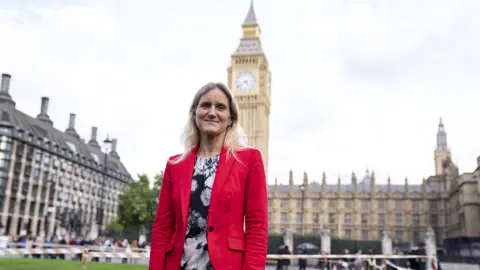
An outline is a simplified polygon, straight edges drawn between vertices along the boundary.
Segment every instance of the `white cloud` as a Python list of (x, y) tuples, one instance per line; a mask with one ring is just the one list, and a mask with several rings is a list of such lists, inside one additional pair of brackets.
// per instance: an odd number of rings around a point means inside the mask
[[(262, 41), (273, 72), (273, 86), (270, 151), (270, 178), (278, 177), (280, 182), (287, 182), (289, 169), (294, 169), (297, 182), (307, 170), (310, 180), (320, 180), (322, 171), (326, 171), (329, 181), (334, 183), (339, 175), (348, 182), (352, 171), (361, 176), (367, 168), (375, 170), (379, 182), (391, 174), (393, 182), (401, 182), (407, 175), (412, 183), (418, 183), (433, 172), (433, 151), (438, 117), (443, 116), (454, 157), (462, 171), (473, 170), (480, 147), (476, 141), (480, 130), (475, 124), (475, 108), (480, 82), (478, 78), (480, 52), (480, 20), (475, 12), (479, 4), (475, 1), (325, 1), (270, 1), (256, 1), (256, 10), (262, 30)], [(241, 34), (240, 26), (247, 12), (249, 1), (152, 1), (95, 1), (40, 4), (26, 1), (12, 1), (0, 5), (0, 71), (11, 73), (13, 77), (11, 94), (20, 109), (32, 115), (38, 115), (41, 95), (51, 97), (49, 112), (57, 128), (64, 130), (67, 126), (69, 112), (77, 113), (77, 130), (87, 139), (92, 125), (99, 126), (100, 138), (108, 131), (119, 139), (119, 152), (122, 160), (133, 174), (144, 172), (151, 174), (163, 170), (167, 157), (180, 151), (179, 134), (184, 122), (191, 97), (198, 88), (208, 81), (226, 81), (229, 57), (236, 47)]]

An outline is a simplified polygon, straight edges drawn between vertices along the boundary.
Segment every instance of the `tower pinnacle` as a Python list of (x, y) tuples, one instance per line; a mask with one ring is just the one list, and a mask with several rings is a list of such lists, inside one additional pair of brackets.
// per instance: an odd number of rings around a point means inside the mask
[(437, 145), (434, 152), (435, 168), (435, 174), (438, 175), (442, 175), (445, 173), (445, 169), (443, 165), (445, 161), (451, 159), (451, 153), (449, 147), (448, 149), (447, 140), (447, 135), (445, 131), (442, 119), (440, 117), (439, 125), (438, 123), (437, 140)]
[(446, 151), (448, 150), (447, 139), (447, 135), (445, 131), (443, 123), (442, 118), (440, 118), (437, 135), (437, 151)]
[(254, 8), (253, 0), (251, 0), (250, 7), (248, 11), (247, 15), (242, 26), (243, 30), (243, 38), (241, 39), (259, 39), (260, 35), (260, 28), (258, 24)]
[(243, 26), (256, 26), (258, 25), (256, 16), (254, 8), (253, 0), (251, 0), (250, 7), (244, 22)]
[(251, 0), (250, 6), (246, 17), (242, 26), (243, 31), (243, 35), (240, 41), (240, 43), (236, 50), (232, 56), (243, 56), (264, 55), (260, 38), (260, 34), (261, 32), (260, 27), (258, 24), (256, 14), (254, 8), (253, 0)]

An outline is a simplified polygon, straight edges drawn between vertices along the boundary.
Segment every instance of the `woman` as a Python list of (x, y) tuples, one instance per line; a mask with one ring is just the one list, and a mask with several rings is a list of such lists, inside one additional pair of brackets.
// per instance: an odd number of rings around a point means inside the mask
[(189, 111), (189, 119), (183, 134), (184, 146), (184, 153), (170, 158), (166, 166), (158, 205), (152, 231), (152, 240), (149, 269), (154, 270), (189, 269), (206, 270), (265, 269), (268, 237), (268, 216), (267, 189), (265, 171), (260, 152), (247, 146), (246, 136), (239, 124), (239, 110), (236, 101), (228, 87), (220, 83), (209, 83), (200, 89), (195, 95)]

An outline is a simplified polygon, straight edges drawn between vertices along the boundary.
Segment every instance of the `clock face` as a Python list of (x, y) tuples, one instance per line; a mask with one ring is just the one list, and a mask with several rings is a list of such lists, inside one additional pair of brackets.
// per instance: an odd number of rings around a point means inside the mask
[(236, 88), (243, 92), (248, 92), (252, 90), (255, 84), (255, 82), (256, 80), (254, 75), (250, 72), (240, 72), (236, 79)]

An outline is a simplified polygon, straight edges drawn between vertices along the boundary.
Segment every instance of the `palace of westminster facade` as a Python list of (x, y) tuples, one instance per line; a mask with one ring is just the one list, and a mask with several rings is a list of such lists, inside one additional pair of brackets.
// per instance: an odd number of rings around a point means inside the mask
[[(296, 233), (319, 233), (321, 227), (329, 227), (333, 237), (349, 238), (359, 240), (380, 240), (382, 231), (388, 228), (396, 242), (417, 242), (422, 240), (428, 226), (433, 226), (439, 244), (446, 238), (453, 238), (461, 236), (473, 237), (480, 236), (480, 157), (478, 161), (478, 168), (472, 173), (458, 174), (458, 168), (451, 162), (451, 152), (447, 145), (446, 133), (442, 122), (440, 122), (437, 137), (437, 145), (434, 155), (436, 175), (423, 180), (422, 185), (409, 185), (406, 178), (404, 185), (395, 185), (388, 179), (388, 185), (377, 185), (373, 171), (359, 179), (353, 174), (350, 180), (331, 185), (326, 183), (325, 176), (320, 182), (310, 181), (305, 173), (302, 185), (294, 185), (293, 172), (290, 172), (289, 186), (276, 184), (268, 186), (269, 212), (269, 233), (282, 233), (289, 229)], [(250, 145), (260, 150), (268, 173), (268, 155), (269, 123), (271, 92), (271, 74), (266, 56), (262, 48), (260, 37), (260, 30), (252, 3), (242, 27), (243, 35), (238, 46), (231, 59), (231, 65), (228, 69), (228, 83), (239, 103), (241, 124), (248, 136)]]
[(434, 154), (436, 174), (424, 180), (421, 185), (410, 185), (406, 178), (403, 185), (391, 184), (390, 177), (386, 185), (376, 184), (375, 174), (367, 172), (364, 177), (358, 180), (354, 173), (346, 183), (339, 179), (337, 184), (327, 184), (325, 174), (320, 182), (310, 181), (305, 172), (302, 185), (295, 185), (291, 171), (288, 185), (273, 184), (268, 186), (269, 210), (269, 233), (282, 233), (289, 229), (298, 234), (307, 233), (318, 234), (322, 228), (328, 228), (334, 237), (358, 240), (380, 240), (385, 229), (390, 231), (395, 242), (400, 243), (418, 243), (422, 241), (428, 226), (432, 227), (436, 233), (437, 243), (441, 244), (446, 238), (471, 237), (480, 237), (480, 156), (477, 160), (477, 167), (473, 172), (458, 174), (458, 168), (451, 161), (450, 151), (446, 143), (446, 133), (442, 122), (440, 122), (437, 137), (437, 146)]
[[(0, 223), (9, 235), (18, 235), (23, 229), (34, 235), (44, 232), (49, 235), (55, 232), (61, 215), (63, 219), (73, 216), (91, 226), (101, 219), (103, 226), (116, 217), (119, 192), (133, 179), (121, 161), (116, 149), (117, 139), (111, 140), (111, 150), (106, 155), (97, 141), (97, 128), (93, 126), (90, 140), (86, 143), (75, 131), (75, 115), (71, 114), (68, 128), (63, 132), (55, 128), (48, 115), (48, 98), (42, 98), (40, 114), (36, 117), (32, 117), (16, 109), (10, 93), (10, 75), (3, 74), (0, 92)], [(330, 229), (333, 237), (348, 238), (360, 240), (380, 240), (381, 231), (388, 227), (395, 241), (402, 242), (421, 241), (428, 226), (434, 227), (439, 244), (443, 239), (462, 236), (471, 237), (480, 237), (480, 158), (478, 168), (473, 172), (459, 175), (457, 167), (452, 163), (443, 123), (439, 123), (437, 146), (434, 154), (436, 174), (424, 180), (421, 185), (409, 185), (407, 179), (403, 185), (393, 185), (388, 178), (388, 185), (377, 185), (373, 171), (359, 179), (353, 174), (350, 180), (327, 185), (325, 176), (320, 182), (310, 181), (305, 173), (302, 185), (295, 185), (291, 171), (288, 185), (268, 185), (269, 212), (269, 233), (281, 233), (288, 229), (298, 233), (319, 233), (322, 226)], [(252, 2), (242, 27), (243, 35), (236, 50), (231, 56), (231, 64), (228, 70), (228, 84), (236, 96), (240, 109), (240, 123), (248, 137), (250, 145), (261, 151), (267, 172), (268, 166), (269, 124), (271, 100), (271, 74), (267, 58), (262, 48), (259, 27)], [(98, 215), (99, 209), (103, 209), (103, 214)]]

